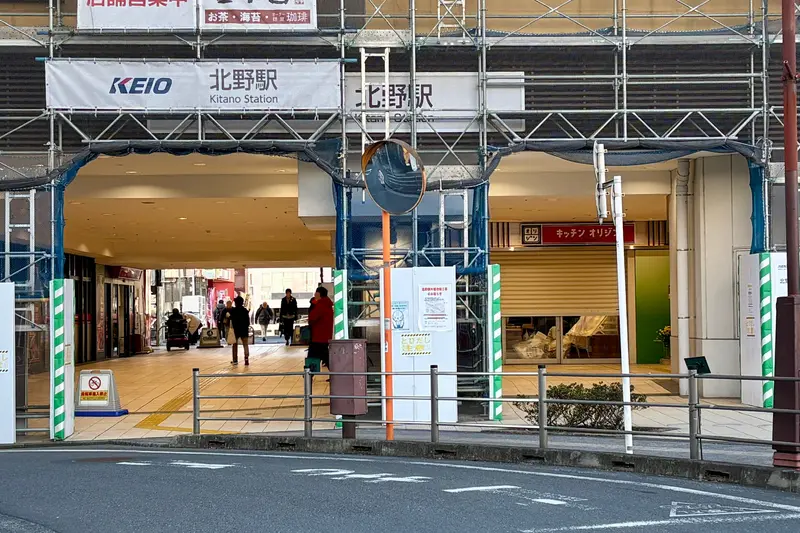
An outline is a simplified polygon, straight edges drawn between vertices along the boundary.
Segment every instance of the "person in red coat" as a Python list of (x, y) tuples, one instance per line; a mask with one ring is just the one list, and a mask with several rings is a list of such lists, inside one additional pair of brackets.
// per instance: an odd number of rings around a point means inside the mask
[(314, 300), (314, 304), (309, 314), (309, 325), (311, 329), (311, 340), (308, 353), (309, 358), (315, 358), (320, 359), (322, 365), (328, 367), (329, 359), (329, 343), (333, 336), (334, 318), (333, 302), (328, 297), (328, 290), (324, 287), (318, 287), (315, 294)]

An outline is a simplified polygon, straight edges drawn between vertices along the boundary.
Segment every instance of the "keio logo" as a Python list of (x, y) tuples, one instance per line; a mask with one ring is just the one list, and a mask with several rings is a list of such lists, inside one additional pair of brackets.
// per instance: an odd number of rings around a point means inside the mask
[(162, 78), (144, 77), (115, 77), (112, 82), (110, 87), (109, 94), (167, 94), (170, 90), (172, 86), (172, 79), (163, 77)]

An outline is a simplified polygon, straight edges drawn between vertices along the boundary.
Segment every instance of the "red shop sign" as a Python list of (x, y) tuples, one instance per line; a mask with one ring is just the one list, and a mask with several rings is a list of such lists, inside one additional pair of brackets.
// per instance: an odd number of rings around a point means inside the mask
[[(521, 238), (523, 246), (550, 246), (573, 245), (613, 245), (616, 241), (616, 233), (613, 224), (520, 224)], [(623, 225), (624, 240), (625, 244), (633, 244), (635, 240), (635, 231), (633, 223), (628, 223)]]
[(108, 277), (113, 278), (132, 281), (137, 281), (141, 279), (143, 271), (139, 269), (124, 267), (112, 266), (108, 268)]

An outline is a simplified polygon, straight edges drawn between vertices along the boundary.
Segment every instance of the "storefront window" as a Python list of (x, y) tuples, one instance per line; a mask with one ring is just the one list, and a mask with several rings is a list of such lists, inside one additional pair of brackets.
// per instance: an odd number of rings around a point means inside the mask
[(619, 316), (607, 315), (583, 315), (585, 316), (547, 317), (505, 317), (504, 322), (504, 360), (521, 363), (556, 362), (568, 361), (572, 362), (620, 358)]
[(620, 359), (619, 321), (618, 316), (600, 315), (585, 315), (587, 316), (562, 317), (562, 351), (564, 359)]
[(557, 317), (511, 317), (506, 319), (505, 330), (505, 353), (507, 359), (536, 360), (552, 360), (558, 358), (557, 344), (558, 340)]

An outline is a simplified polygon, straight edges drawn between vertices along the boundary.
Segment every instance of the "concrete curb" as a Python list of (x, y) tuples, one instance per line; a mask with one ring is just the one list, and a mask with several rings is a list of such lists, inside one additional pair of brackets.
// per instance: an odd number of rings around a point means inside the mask
[(173, 447), (175, 443), (175, 437), (154, 437), (156, 438), (125, 439), (83, 440), (61, 441), (49, 441), (17, 443), (12, 445), (0, 445), (0, 450), (19, 449), (32, 449), (53, 448), (76, 447), (126, 446), (131, 447)]
[(545, 450), (531, 448), (476, 444), (432, 443), (413, 441), (344, 440), (343, 439), (253, 435), (180, 435), (170, 447), (185, 448), (298, 452), (334, 454), (347, 454), (434, 459), (439, 459), (572, 467), (628, 472), (704, 481), (728, 483), (751, 487), (775, 489), (792, 493), (800, 493), (800, 471), (737, 464), (637, 455), (559, 449)]

